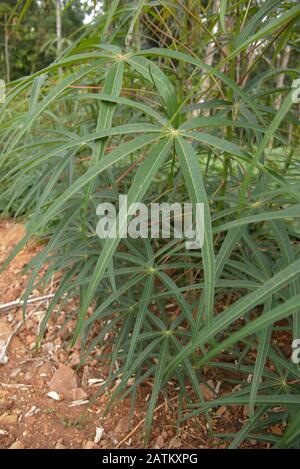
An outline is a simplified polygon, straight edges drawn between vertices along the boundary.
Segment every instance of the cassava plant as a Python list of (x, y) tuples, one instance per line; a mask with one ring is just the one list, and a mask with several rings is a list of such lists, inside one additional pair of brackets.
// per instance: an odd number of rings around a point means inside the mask
[[(179, 386), (179, 422), (203, 412), (210, 422), (210, 410), (217, 406), (249, 405), (248, 419), (236, 434), (221, 434), (233, 449), (249, 438), (268, 442), (276, 447), (297, 446), (299, 439), (300, 369), (278, 345), (277, 339), (283, 332), (290, 347), (293, 339), (300, 339), (300, 205), (298, 105), (293, 81), (299, 76), (299, 38), (300, 6), (297, 1), (261, 0), (195, 0), (126, 1), (104, 2), (104, 9), (60, 55), (56, 61), (44, 69), (9, 85), (6, 103), (2, 105), (0, 124), (1, 207), (4, 213), (27, 217), (27, 233), (7, 259), (2, 271), (32, 236), (44, 237), (49, 241), (30, 264), (31, 278), (23, 296), (25, 314), (27, 300), (37, 284), (46, 286), (53, 274), (60, 272), (60, 282), (42, 323), (37, 341), (39, 346), (51, 315), (56, 315), (58, 305), (71, 298), (79, 298), (79, 307), (66, 319), (75, 318), (76, 324), (71, 345), (81, 340), (84, 358), (108, 339), (110, 368), (108, 377), (100, 392), (114, 387), (110, 403), (131, 393), (134, 410), (137, 389), (143, 382), (152, 380), (152, 389), (145, 421), (145, 441), (149, 440), (153, 413), (161, 392), (168, 396), (168, 381), (175, 380)], [(101, 201), (117, 202), (120, 194), (127, 194), (129, 202), (204, 202), (204, 244), (201, 250), (186, 250), (182, 239), (98, 239), (96, 208)], [(207, 369), (218, 369), (218, 375), (231, 391), (206, 402), (200, 382), (207, 387)], [(282, 438), (267, 432), (270, 425), (287, 422), (288, 426)], [(47, 264), (46, 275), (41, 279), (38, 272)]]

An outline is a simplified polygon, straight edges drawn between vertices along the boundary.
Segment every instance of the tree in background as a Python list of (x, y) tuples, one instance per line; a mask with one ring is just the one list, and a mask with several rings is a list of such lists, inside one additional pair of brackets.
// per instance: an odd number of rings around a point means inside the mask
[[(56, 0), (40, 1), (32, 0), (26, 12), (26, 15), (23, 21), (18, 20), (19, 15), (17, 7), (19, 2), (15, 0), (5, 0), (0, 3), (0, 75), (8, 82), (33, 73), (49, 65), (57, 56), (56, 5)], [(76, 32), (82, 26), (85, 15), (85, 9), (79, 0), (75, 0), (70, 6), (66, 8), (67, 1), (61, 1), (62, 11), (62, 31), (61, 48), (68, 44), (68, 37)]]

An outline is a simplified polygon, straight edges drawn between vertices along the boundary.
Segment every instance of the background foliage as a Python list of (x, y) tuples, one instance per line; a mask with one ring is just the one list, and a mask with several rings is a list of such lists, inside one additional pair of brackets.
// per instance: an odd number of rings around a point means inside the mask
[[(38, 71), (50, 64), (56, 57), (56, 6), (54, 0), (43, 1), (43, 2), (32, 0), (28, 6), (23, 21), (20, 21), (20, 14), (22, 11), (22, 4), (19, 6), (17, 0), (6, 0), (0, 2), (0, 42), (1, 46), (0, 53), (0, 76), (7, 78), (7, 69), (5, 61), (5, 33), (8, 41), (8, 51), (10, 67), (10, 80), (14, 80)], [(68, 8), (64, 10), (62, 15), (64, 42), (66, 46), (71, 43), (70, 38), (76, 36), (76, 34), (83, 25), (83, 21), (85, 17), (85, 12), (89, 11), (88, 7), (76, 0)]]

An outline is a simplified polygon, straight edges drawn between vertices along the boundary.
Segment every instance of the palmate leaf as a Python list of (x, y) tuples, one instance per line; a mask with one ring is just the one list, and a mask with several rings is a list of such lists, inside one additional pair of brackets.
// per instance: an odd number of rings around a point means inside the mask
[[(262, 394), (257, 397), (257, 405), (262, 406), (266, 405), (269, 407), (284, 406), (284, 405), (295, 408), (299, 407), (300, 401), (300, 394)], [(212, 401), (201, 404), (201, 408), (194, 410), (185, 416), (183, 420), (191, 418), (208, 409), (223, 405), (247, 405), (248, 401), (248, 395), (241, 396), (236, 393), (235, 394), (217, 399), (217, 400)]]
[[(124, 374), (122, 383), (127, 382), (132, 375), (144, 364), (146, 360), (149, 360), (153, 353), (162, 342), (163, 338), (161, 334), (156, 333), (151, 335), (151, 336), (146, 338), (152, 339), (148, 345), (139, 353), (134, 361), (130, 366), (126, 374)], [(114, 391), (111, 396), (109, 401), (104, 412), (108, 412), (115, 399), (119, 394), (122, 389), (119, 385)]]
[[(86, 135), (86, 136), (73, 139), (66, 144), (56, 146), (54, 150), (50, 150), (45, 154), (45, 150), (36, 156), (29, 157), (15, 166), (12, 170), (5, 174), (0, 182), (12, 177), (15, 172), (22, 173), (22, 170), (29, 171), (45, 163), (52, 157), (57, 156), (72, 149), (79, 150), (98, 139), (115, 136), (130, 134), (143, 134), (140, 139), (138, 137), (131, 142), (127, 142), (121, 145), (115, 150), (108, 154), (103, 159), (106, 165), (102, 170), (101, 161), (97, 166), (101, 167), (99, 174), (103, 171), (119, 161), (120, 159), (157, 139), (161, 133), (162, 129), (160, 127), (145, 123), (141, 124), (138, 123), (134, 124), (128, 124), (114, 127), (114, 128)], [(87, 171), (88, 177), (88, 181), (94, 178), (89, 176), (92, 171)], [(148, 132), (153, 132), (154, 136), (148, 134)], [(22, 152), (22, 147), (17, 149)], [(122, 153), (123, 149), (126, 153)]]
[[(30, 85), (36, 77), (50, 73), (55, 72), (60, 68), (65, 66), (69, 68), (73, 65), (79, 65), (85, 62), (90, 62), (101, 58), (103, 60), (97, 64), (98, 68), (100, 64), (105, 64), (111, 60), (111, 55), (107, 53), (103, 52), (94, 52), (81, 53), (77, 53), (77, 54), (64, 57), (58, 60), (46, 67), (38, 71), (27, 77), (20, 78), (9, 84), (9, 88), (12, 87), (12, 89), (9, 95), (10, 97), (9, 102), (10, 102)], [(78, 69), (76, 72), (78, 73)]]
[(252, 109), (262, 123), (264, 122), (261, 112), (258, 107), (248, 94), (239, 86), (225, 74), (220, 71), (215, 67), (210, 66), (206, 64), (197, 58), (193, 56), (177, 51), (171, 49), (155, 48), (144, 50), (139, 53), (140, 55), (149, 56), (154, 56), (167, 57), (179, 60), (192, 65), (200, 69), (204, 69), (208, 73), (213, 75), (218, 78), (231, 89), (238, 96)]
[(140, 14), (141, 15), (143, 7), (145, 4), (146, 0), (139, 0), (138, 4), (135, 6), (134, 11), (135, 9), (134, 14), (128, 29), (125, 39), (125, 44), (128, 45), (130, 44), (135, 26), (139, 19)]
[[(141, 57), (136, 54), (136, 56), (130, 56), (126, 60), (127, 63), (146, 79), (154, 84), (158, 92), (161, 96), (166, 107), (166, 113), (169, 118), (172, 118), (176, 114), (177, 110), (177, 103), (176, 94), (174, 88), (172, 84), (165, 74), (163, 73), (159, 67), (145, 58)], [(175, 120), (174, 125), (176, 127), (178, 123), (178, 120)]]
[(241, 32), (235, 40), (236, 46), (242, 43), (250, 37), (254, 32), (257, 29), (261, 26), (261, 23), (267, 15), (268, 15), (280, 4), (280, 0), (267, 0), (264, 4), (260, 5), (254, 15), (250, 18)]
[[(126, 156), (148, 145), (157, 141), (157, 135), (146, 135), (146, 134), (135, 138), (129, 142), (122, 144), (108, 155), (107, 155), (73, 183), (50, 207), (42, 216), (33, 217), (27, 228), (26, 236), (17, 244), (0, 268), (0, 272), (4, 271), (12, 260), (17, 254), (26, 244), (32, 235), (42, 227), (44, 226), (60, 212), (71, 197), (83, 187), (98, 174), (104, 171)], [(108, 135), (105, 131), (104, 135)], [(99, 135), (103, 136), (103, 132)]]
[(92, 65), (83, 66), (80, 70), (73, 73), (69, 76), (63, 79), (42, 101), (29, 116), (25, 124), (22, 128), (13, 139), (11, 143), (7, 144), (3, 154), (0, 159), (0, 166), (4, 161), (5, 159), (15, 147), (17, 143), (21, 140), (22, 136), (30, 129), (35, 119), (49, 106), (51, 102), (55, 101), (60, 94), (64, 92), (66, 88), (75, 82), (79, 79), (83, 77), (105, 63), (105, 59), (102, 59), (94, 62)]
[(117, 9), (120, 2), (120, 0), (113, 0), (110, 8), (106, 17), (104, 26), (102, 32), (102, 38), (106, 38), (105, 37), (107, 34), (110, 26), (113, 20), (114, 15)]
[[(33, 231), (44, 224), (54, 216), (55, 216), (59, 209), (63, 207), (67, 200), (71, 197), (97, 175), (103, 172), (127, 156), (151, 143), (156, 142), (159, 138), (157, 129), (153, 135), (144, 134), (131, 140), (131, 141), (122, 144), (110, 153), (105, 155), (100, 161), (96, 163), (84, 174), (79, 178), (58, 198), (57, 198), (53, 204), (40, 220), (32, 222), (29, 226)], [(113, 130), (109, 131), (104, 131), (94, 135), (92, 139), (93, 141), (99, 134), (99, 137), (115, 134)], [(147, 130), (147, 126), (142, 126), (143, 130), (140, 132)], [(122, 128), (120, 128), (118, 133), (123, 133)], [(135, 130), (138, 131), (137, 126), (135, 126)]]
[[(110, 68), (106, 76), (103, 89), (103, 92), (113, 96), (117, 96), (121, 93), (124, 70), (124, 62), (121, 60), (113, 64)], [(111, 102), (101, 101), (96, 128), (96, 132), (110, 128), (111, 128), (113, 116), (116, 108), (116, 104)], [(90, 166), (93, 167), (104, 155), (107, 138), (95, 140), (92, 152)], [(93, 191), (95, 184), (95, 179), (92, 179), (85, 189), (82, 211), (82, 226), (84, 231), (86, 228), (86, 218), (90, 197)], [(112, 287), (115, 291), (116, 288), (113, 264), (113, 259), (110, 259), (108, 266), (108, 270)]]
[(299, 192), (283, 178), (277, 173), (276, 173), (260, 162), (256, 158), (255, 160), (246, 152), (233, 143), (223, 139), (201, 132), (197, 132), (193, 131), (189, 132), (181, 132), (182, 135), (193, 139), (202, 143), (205, 143), (221, 150), (228, 151), (232, 157), (236, 156), (244, 162), (246, 162), (253, 166), (253, 168), (258, 168), (262, 172), (268, 175), (289, 193), (298, 201), (300, 201)]
[[(103, 89), (103, 92), (113, 96), (117, 96), (121, 93), (124, 68), (124, 61), (118, 61), (110, 67), (106, 77)], [(96, 128), (96, 132), (100, 132), (103, 130), (111, 128), (112, 121), (115, 110), (115, 104), (103, 101), (101, 101)], [(103, 138), (101, 139), (97, 139), (94, 143), (90, 165), (92, 166), (103, 157), (107, 138)], [(90, 196), (93, 190), (95, 180), (91, 180), (85, 190), (83, 205), (83, 224), (85, 224), (86, 212), (88, 205)]]
[(293, 415), (292, 416), (291, 421), (283, 436), (280, 439), (274, 446), (275, 449), (290, 449), (296, 441), (299, 441), (300, 435), (300, 412), (299, 410)]
[[(252, 160), (251, 165), (247, 169), (246, 177), (244, 179), (240, 195), (238, 206), (238, 212), (240, 212), (245, 200), (247, 190), (255, 167), (262, 157), (266, 147), (270, 139), (274, 134), (282, 121), (293, 104), (291, 97), (293, 91), (291, 91), (285, 100), (279, 111), (276, 114), (263, 139), (259, 145), (256, 153)], [(300, 13), (300, 6), (299, 8), (299, 15)]]
[(227, 139), (222, 139), (213, 135), (207, 134), (203, 132), (190, 131), (190, 132), (185, 131), (181, 131), (181, 135), (185, 137), (191, 138), (196, 141), (203, 143), (227, 152), (231, 154), (231, 155), (235, 155), (243, 159), (251, 157), (246, 151), (242, 150), (235, 144), (226, 140)]
[(63, 235), (68, 225), (76, 215), (79, 207), (70, 211), (66, 215), (61, 221), (51, 239), (43, 250), (35, 259), (34, 267), (32, 271), (31, 276), (26, 288), (25, 292), (23, 296), (23, 312), (24, 318), (26, 313), (27, 303), (29, 296), (32, 290), (39, 271), (46, 260), (53, 247), (57, 245), (58, 242)]
[(227, 4), (227, 0), (221, 0), (220, 3), (220, 21), (223, 32), (226, 33), (226, 24), (225, 19)]
[[(279, 290), (285, 285), (299, 276), (300, 270), (300, 263), (297, 260), (278, 273), (255, 291), (245, 296), (227, 309), (226, 312), (214, 318), (210, 325), (205, 327), (198, 335), (195, 341), (188, 344), (182, 352), (170, 362), (167, 372), (170, 373), (182, 360), (219, 333), (227, 329), (227, 327), (244, 314), (250, 311), (255, 306)], [(252, 333), (253, 324), (255, 324), (254, 329), (258, 330), (264, 325), (268, 325), (276, 320), (274, 312), (275, 310), (271, 310), (257, 320), (243, 328), (242, 331), (231, 335), (229, 339), (230, 344), (235, 343), (236, 337), (245, 336), (244, 333)], [(276, 309), (276, 313), (281, 318), (286, 317), (297, 309), (297, 301), (299, 301), (298, 295)], [(223, 346), (217, 346), (214, 350), (222, 350)], [(206, 360), (208, 356), (209, 352), (202, 360)], [(271, 320), (274, 316), (274, 321)]]
[(239, 45), (227, 56), (227, 60), (229, 60), (236, 55), (247, 48), (248, 45), (279, 29), (291, 21), (295, 21), (300, 15), (300, 5), (295, 5), (280, 15), (268, 21), (266, 25), (264, 26), (257, 32), (252, 35)]
[(76, 98), (79, 100), (97, 100), (114, 103), (120, 104), (140, 111), (144, 114), (148, 115), (156, 121), (160, 123), (161, 125), (166, 126), (167, 122), (165, 117), (164, 117), (149, 106), (144, 104), (140, 102), (129, 99), (122, 96), (112, 96), (107, 94), (101, 93), (94, 94), (90, 93), (84, 93), (86, 94), (81, 94)]
[[(260, 382), (266, 362), (270, 346), (271, 337), (273, 328), (272, 325), (264, 329), (259, 335), (259, 344), (257, 350), (257, 354), (253, 373), (251, 389), (249, 397), (249, 413), (251, 417), (254, 416), (254, 412), (256, 400), (259, 390)], [(265, 302), (263, 314), (265, 314), (271, 310), (272, 299)]]
[(204, 243), (202, 249), (202, 253), (204, 274), (205, 286), (204, 290), (205, 302), (205, 316), (208, 324), (211, 322), (213, 314), (214, 296), (215, 272), (215, 262), (213, 244), (211, 225), (210, 212), (208, 200), (205, 188), (203, 182), (201, 172), (197, 158), (192, 146), (181, 137), (176, 137), (176, 149), (183, 173), (189, 195), (190, 200), (193, 204), (200, 203), (204, 203), (204, 225), (205, 229), (204, 238)]
[[(87, 328), (94, 323), (95, 319), (102, 320), (111, 315), (110, 306), (114, 301), (118, 300), (125, 293), (136, 287), (140, 281), (141, 282), (145, 281), (150, 272), (141, 272), (137, 275), (133, 276), (130, 280), (120, 287), (119, 287), (117, 291), (108, 296), (86, 321)], [(90, 352), (101, 339), (98, 335), (91, 343), (87, 349), (87, 352)], [(133, 308), (138, 306), (138, 304), (132, 306)], [(118, 322), (120, 318), (116, 318), (116, 322)]]
[[(138, 310), (138, 311), (132, 334), (130, 341), (130, 344), (126, 359), (123, 370), (126, 374), (133, 360), (134, 353), (137, 346), (137, 342), (140, 335), (140, 333), (148, 307), (150, 301), (154, 283), (154, 275), (152, 271), (148, 274), (148, 278), (146, 280)], [(123, 383), (123, 379), (120, 384), (120, 385), (125, 387), (126, 383), (127, 382)]]
[[(136, 174), (131, 188), (128, 194), (128, 204), (129, 206), (135, 202), (140, 201), (146, 192), (160, 166), (168, 154), (171, 146), (171, 139), (162, 139), (154, 148), (138, 170)], [(120, 241), (119, 237), (115, 238), (108, 238), (105, 243), (96, 265), (94, 274), (90, 281), (88, 288), (83, 298), (76, 329), (72, 343), (74, 344), (78, 337), (81, 331), (87, 309), (93, 299), (96, 289), (104, 274), (108, 265), (108, 263), (112, 257)], [(117, 223), (119, 223), (119, 216), (117, 219)], [(124, 226), (120, 228), (123, 230)]]
[[(282, 221), (271, 221), (270, 226), (275, 237), (282, 255), (283, 261), (284, 259), (286, 266), (296, 260), (295, 256), (287, 230), (284, 225)], [(299, 312), (296, 312), (293, 316), (293, 335), (294, 339), (300, 338), (300, 321)], [(290, 295), (293, 296), (300, 292), (300, 287), (299, 278), (290, 284)]]
[[(168, 296), (174, 296), (183, 313), (183, 315), (190, 325), (190, 327), (193, 327), (194, 320), (191, 309), (190, 305), (186, 301), (181, 293), (180, 289), (177, 286), (169, 276), (162, 272), (157, 271), (157, 275), (168, 289)], [(170, 268), (169, 263), (164, 267)], [(162, 297), (158, 294), (156, 298)]]
[(254, 333), (259, 331), (263, 328), (267, 327), (282, 319), (287, 317), (293, 313), (298, 309), (299, 305), (300, 295), (298, 294), (288, 300), (284, 303), (280, 305), (273, 309), (269, 309), (262, 314), (258, 319), (252, 321), (238, 331), (230, 335), (230, 337), (219, 344), (206, 354), (206, 356), (198, 362), (198, 366), (202, 366), (204, 362), (210, 359), (222, 350), (226, 349), (238, 341)]
[[(224, 127), (228, 126), (246, 128), (253, 129), (261, 132), (263, 129), (251, 123), (240, 120), (234, 120), (228, 119), (221, 117), (216, 117), (212, 116), (208, 118), (206, 117), (197, 117), (189, 120), (185, 122), (179, 128), (183, 130), (188, 130), (197, 128), (202, 127), (200, 128), (219, 127)], [(205, 138), (209, 137), (207, 134)], [(202, 136), (200, 134), (199, 138)], [(226, 142), (229, 144), (231, 142)]]
[[(249, 412), (250, 418), (254, 416), (256, 398), (258, 394), (261, 380), (266, 362), (267, 357), (271, 344), (270, 344), (273, 325), (271, 325), (260, 332), (258, 338), (258, 344), (256, 358), (254, 367), (250, 393), (249, 396)], [(248, 232), (248, 231), (244, 230), (244, 238), (251, 250), (261, 272), (263, 277), (263, 282), (267, 280), (271, 277), (270, 269), (263, 253), (258, 250), (256, 245), (253, 241)], [(273, 298), (271, 295), (265, 302), (262, 315), (266, 313), (272, 309)]]
[(300, 204), (297, 204), (290, 207), (284, 209), (278, 210), (274, 210), (270, 212), (262, 212), (255, 215), (251, 215), (240, 218), (231, 222), (225, 223), (217, 227), (213, 228), (213, 232), (216, 233), (234, 229), (234, 228), (251, 225), (253, 223), (265, 222), (272, 220), (280, 220), (296, 218), (300, 218)]
[(236, 435), (233, 440), (228, 447), (228, 449), (234, 449), (238, 447), (243, 440), (247, 437), (247, 433), (250, 432), (257, 420), (264, 415), (268, 408), (268, 406), (262, 406), (261, 408), (257, 410), (257, 411), (242, 428)]
[(151, 425), (156, 403), (161, 390), (163, 381), (165, 376), (165, 371), (168, 359), (169, 337), (166, 333), (166, 337), (162, 341), (160, 347), (160, 352), (156, 366), (153, 387), (151, 394), (150, 400), (148, 405), (147, 412), (145, 419), (145, 431), (144, 442), (147, 444), (150, 437)]

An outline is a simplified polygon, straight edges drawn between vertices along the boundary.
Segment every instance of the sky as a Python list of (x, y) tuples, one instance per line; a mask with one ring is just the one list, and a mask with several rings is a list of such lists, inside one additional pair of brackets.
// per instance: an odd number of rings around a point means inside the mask
[(96, 3), (96, 8), (93, 8), (93, 10), (92, 14), (86, 16), (84, 20), (85, 25), (86, 24), (90, 23), (99, 12), (101, 12), (101, 10), (103, 2), (100, 0), (83, 0), (84, 2), (93, 7)]

